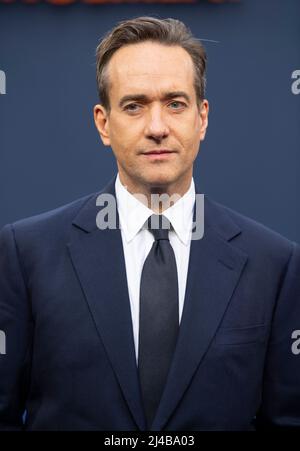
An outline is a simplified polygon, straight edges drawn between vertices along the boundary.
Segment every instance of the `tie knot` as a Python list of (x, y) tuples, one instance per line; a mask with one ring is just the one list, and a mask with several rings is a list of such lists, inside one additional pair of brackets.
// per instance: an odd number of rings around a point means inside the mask
[(169, 220), (163, 215), (154, 214), (149, 217), (147, 222), (149, 231), (153, 234), (155, 240), (168, 240), (169, 238), (169, 231), (171, 227), (171, 224)]

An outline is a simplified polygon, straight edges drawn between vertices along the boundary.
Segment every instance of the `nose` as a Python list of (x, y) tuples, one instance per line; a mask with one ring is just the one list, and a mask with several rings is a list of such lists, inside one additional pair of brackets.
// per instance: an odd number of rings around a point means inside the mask
[(145, 131), (147, 138), (152, 139), (156, 141), (160, 141), (165, 138), (169, 135), (169, 128), (166, 122), (166, 119), (163, 114), (161, 106), (157, 105), (149, 109), (149, 114), (147, 118), (147, 122), (146, 126)]

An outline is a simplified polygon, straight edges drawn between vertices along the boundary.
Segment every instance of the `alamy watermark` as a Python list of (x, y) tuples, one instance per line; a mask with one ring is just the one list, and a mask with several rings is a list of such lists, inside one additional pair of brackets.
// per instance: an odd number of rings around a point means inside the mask
[(2, 95), (6, 94), (6, 75), (4, 71), (2, 70), (0, 70), (0, 95)]
[(291, 78), (296, 80), (292, 83), (291, 87), (291, 90), (294, 95), (296, 95), (300, 94), (300, 70), (294, 70), (292, 73)]
[(6, 333), (5, 335), (4, 331), (0, 330), (0, 355), (5, 355), (6, 353)]
[(295, 355), (299, 355), (300, 353), (300, 330), (294, 330), (291, 337), (294, 341), (295, 340), (292, 344), (292, 353)]
[[(117, 222), (117, 202), (115, 196), (109, 193), (102, 193), (97, 198), (96, 205), (103, 207), (98, 213), (96, 217), (96, 222), (98, 229), (102, 230), (109, 229), (115, 229), (118, 227)], [(150, 199), (150, 206), (146, 196), (142, 194), (133, 194), (134, 197), (154, 212), (158, 206), (162, 205), (164, 206), (164, 210), (172, 206), (176, 202), (180, 200), (181, 196), (178, 194), (169, 195), (165, 193), (163, 194), (151, 194)], [(199, 240), (203, 238), (204, 234), (204, 194), (195, 194), (195, 220), (192, 220), (191, 236), (191, 240)], [(190, 216), (189, 205), (184, 202), (180, 202), (176, 214), (182, 221), (180, 225), (183, 229), (188, 229), (190, 222)], [(126, 212), (129, 219), (129, 223), (134, 224), (139, 220), (139, 213), (138, 202), (136, 209), (125, 205)], [(162, 221), (162, 228), (169, 229), (171, 224), (166, 221)], [(156, 229), (159, 227), (158, 222), (151, 220), (151, 228)]]

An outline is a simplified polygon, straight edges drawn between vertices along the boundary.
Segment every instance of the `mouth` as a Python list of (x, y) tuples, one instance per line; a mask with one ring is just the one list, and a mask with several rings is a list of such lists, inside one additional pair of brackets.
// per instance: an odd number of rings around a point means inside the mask
[(153, 149), (153, 150), (145, 152), (142, 153), (143, 156), (149, 159), (154, 160), (162, 160), (170, 158), (173, 155), (178, 152), (176, 152), (168, 149)]

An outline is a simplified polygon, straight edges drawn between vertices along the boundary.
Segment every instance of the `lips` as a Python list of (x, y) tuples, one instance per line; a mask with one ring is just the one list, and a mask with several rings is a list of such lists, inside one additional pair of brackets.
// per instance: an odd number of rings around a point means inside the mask
[(164, 154), (173, 153), (175, 152), (168, 149), (160, 149), (158, 150), (153, 150), (142, 153), (145, 155), (157, 155)]
[(146, 152), (142, 153), (142, 155), (146, 160), (155, 162), (168, 161), (173, 158), (176, 153), (177, 152), (166, 149), (160, 149), (158, 150), (153, 150)]

